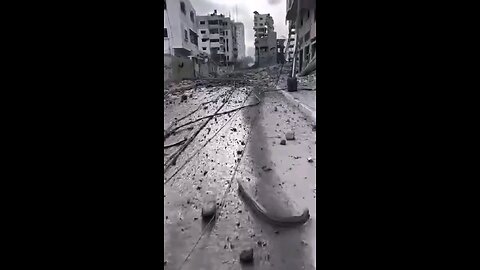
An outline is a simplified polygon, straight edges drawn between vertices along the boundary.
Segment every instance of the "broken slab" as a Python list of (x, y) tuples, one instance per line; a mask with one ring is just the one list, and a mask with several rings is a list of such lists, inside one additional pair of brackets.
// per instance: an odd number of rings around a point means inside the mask
[(240, 262), (243, 263), (252, 263), (253, 261), (253, 248), (248, 249), (244, 250), (240, 253)]
[(288, 131), (290, 132), (285, 133), (285, 138), (288, 140), (295, 140), (295, 133), (292, 131)]
[(217, 205), (215, 200), (209, 200), (203, 205), (202, 210), (202, 216), (204, 219), (208, 219), (214, 216), (216, 212), (216, 209)]

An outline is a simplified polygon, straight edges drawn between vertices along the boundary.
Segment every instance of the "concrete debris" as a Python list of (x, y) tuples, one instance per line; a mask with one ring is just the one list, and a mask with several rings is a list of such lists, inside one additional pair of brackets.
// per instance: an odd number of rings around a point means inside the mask
[(287, 140), (283, 139), (280, 141), (280, 145), (286, 145), (286, 141)]
[(264, 166), (262, 168), (263, 171), (268, 172), (266, 171), (271, 171), (272, 169), (270, 167)]
[(316, 90), (316, 73), (315, 73), (310, 74), (310, 75), (302, 77), (298, 77), (298, 84), (300, 89)]
[(295, 133), (292, 131), (290, 131), (286, 133), (285, 136), (287, 140), (295, 140)]
[(240, 262), (243, 263), (252, 263), (253, 261), (253, 248), (248, 249), (244, 250), (240, 253)]
[(313, 162), (313, 158), (312, 157), (308, 157), (308, 159), (307, 159), (309, 163), (312, 163)]
[(216, 204), (215, 200), (213, 200), (206, 202), (206, 203), (202, 208), (202, 216), (204, 219), (208, 219), (215, 215), (216, 211)]
[(263, 241), (259, 240), (258, 242), (257, 240), (257, 244), (260, 248), (261, 247), (263, 246), (263, 247), (267, 245), (267, 243)]

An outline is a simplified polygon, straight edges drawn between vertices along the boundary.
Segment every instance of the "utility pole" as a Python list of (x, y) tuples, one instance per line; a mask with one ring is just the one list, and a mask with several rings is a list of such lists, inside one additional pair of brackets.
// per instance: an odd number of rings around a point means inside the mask
[(295, 25), (295, 33), (296, 37), (295, 41), (294, 50), (292, 70), (292, 78), (296, 77), (295, 76), (296, 60), (296, 58), (298, 49), (299, 39), (299, 31), (300, 22), (301, 0), (297, 0), (297, 13)]

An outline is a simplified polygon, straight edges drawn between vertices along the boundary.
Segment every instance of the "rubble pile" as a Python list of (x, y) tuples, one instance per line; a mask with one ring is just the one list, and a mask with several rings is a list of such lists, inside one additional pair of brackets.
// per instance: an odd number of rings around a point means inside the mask
[(316, 90), (316, 73), (313, 73), (307, 76), (299, 77), (298, 76), (298, 80), (299, 88), (306, 88), (314, 90)]

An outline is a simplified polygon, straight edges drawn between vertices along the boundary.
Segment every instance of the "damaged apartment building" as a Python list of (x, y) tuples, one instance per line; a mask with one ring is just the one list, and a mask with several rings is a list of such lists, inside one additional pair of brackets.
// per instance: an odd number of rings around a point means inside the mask
[(198, 39), (196, 19), (196, 12), (189, 0), (164, 0), (164, 82), (171, 81), (175, 81), (187, 78), (194, 78), (199, 77), (201, 68), (200, 65), (203, 60), (200, 58), (198, 48)]
[(289, 61), (293, 60), (294, 73), (303, 73), (308, 72), (315, 68), (316, 64), (316, 51), (317, 47), (316, 38), (316, 4), (315, 0), (287, 0), (286, 15), (286, 19), (289, 23), (289, 30), (287, 46), (287, 60)]
[(164, 54), (168, 54), (182, 57), (195, 58), (198, 54), (198, 39), (195, 8), (194, 9), (189, 0), (184, 0), (180, 1), (176, 0), (164, 0)]
[(208, 54), (202, 52), (199, 47), (198, 23), (195, 9), (189, 0), (164, 0), (164, 83), (186, 79), (214, 76), (218, 73), (218, 64), (209, 60)]
[(256, 65), (260, 67), (265, 66), (273, 65), (277, 63), (277, 35), (274, 29), (274, 21), (270, 14), (259, 14), (256, 10), (254, 13), (254, 26), (253, 28), (255, 32), (255, 53)]
[[(239, 23), (236, 23), (228, 17), (226, 17), (222, 14), (217, 14), (217, 10), (214, 10), (214, 12), (205, 16), (197, 16), (199, 36), (199, 51), (208, 55), (212, 61), (221, 66), (232, 66), (237, 60), (239, 56), (239, 51), (237, 37), (245, 34), (239, 33), (238, 32), (243, 30), (243, 24)], [(244, 55), (244, 46), (241, 48)]]

